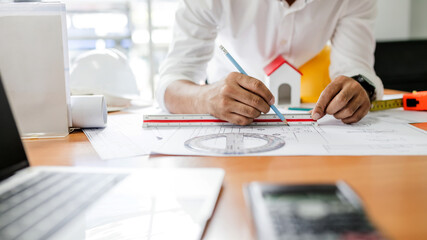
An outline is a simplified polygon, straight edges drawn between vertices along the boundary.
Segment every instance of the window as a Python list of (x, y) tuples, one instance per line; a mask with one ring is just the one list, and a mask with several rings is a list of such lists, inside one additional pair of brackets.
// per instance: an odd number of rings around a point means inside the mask
[(158, 71), (159, 65), (166, 55), (172, 36), (171, 27), (174, 20), (174, 13), (179, 0), (109, 0), (105, 1), (89, 0), (66, 0), (68, 35), (69, 40), (70, 62), (72, 64), (76, 57), (82, 53), (90, 50), (108, 48), (115, 48), (123, 52), (128, 58), (132, 69), (136, 78), (138, 87), (141, 93), (141, 99), (146, 102), (151, 102), (153, 99), (154, 84), (158, 78)]

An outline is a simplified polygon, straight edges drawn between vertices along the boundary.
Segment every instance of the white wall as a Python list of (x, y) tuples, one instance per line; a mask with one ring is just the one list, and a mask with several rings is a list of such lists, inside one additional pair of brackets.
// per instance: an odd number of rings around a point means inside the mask
[(411, 11), (411, 21), (410, 34), (411, 38), (416, 39), (427, 39), (427, 13), (426, 15), (427, 9), (427, 1), (425, 0), (412, 0)]
[(376, 23), (375, 34), (377, 40), (386, 41), (416, 39), (427, 39), (427, 0), (378, 0), (378, 14)]
[(409, 38), (410, 34), (410, 20), (411, 4), (411, 0), (378, 0), (378, 14), (376, 24), (375, 33), (377, 40), (405, 40)]

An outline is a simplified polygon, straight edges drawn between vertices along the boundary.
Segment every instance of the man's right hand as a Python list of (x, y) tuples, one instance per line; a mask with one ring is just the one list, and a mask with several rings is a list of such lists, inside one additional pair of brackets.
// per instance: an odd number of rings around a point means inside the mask
[(216, 117), (238, 125), (247, 125), (252, 123), (253, 119), (260, 116), (261, 112), (268, 113), (270, 109), (270, 105), (274, 103), (274, 97), (265, 85), (259, 80), (240, 73), (233, 72), (228, 75), (226, 79), (220, 82), (207, 86), (205, 96), (208, 113)]
[[(270, 109), (270, 105), (274, 104), (274, 98), (272, 94), (265, 85), (261, 81), (243, 74), (232, 72), (224, 80), (210, 85), (200, 86), (191, 86), (196, 84), (185, 81), (177, 81), (171, 84), (166, 91), (165, 98), (166, 107), (173, 113), (208, 113), (220, 119), (239, 125), (247, 125), (253, 122), (253, 119), (259, 117), (261, 112), (268, 113)], [(193, 100), (190, 103), (191, 95), (195, 95)], [(186, 87), (181, 84), (187, 85)], [(179, 91), (179, 94), (175, 94)]]

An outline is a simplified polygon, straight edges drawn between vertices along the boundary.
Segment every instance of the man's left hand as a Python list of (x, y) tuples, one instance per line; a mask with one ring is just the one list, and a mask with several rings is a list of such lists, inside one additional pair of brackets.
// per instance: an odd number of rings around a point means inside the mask
[(340, 119), (345, 123), (354, 123), (359, 121), (369, 112), (371, 104), (367, 93), (363, 87), (355, 80), (349, 77), (343, 76), (339, 76), (329, 84), (321, 94), (317, 103), (312, 112), (313, 119), (318, 120), (327, 114), (334, 115), (335, 118)]

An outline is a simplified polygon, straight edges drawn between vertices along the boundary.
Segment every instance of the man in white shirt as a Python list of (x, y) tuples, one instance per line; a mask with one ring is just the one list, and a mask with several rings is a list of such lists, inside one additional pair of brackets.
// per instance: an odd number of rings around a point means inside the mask
[[(369, 112), (370, 101), (383, 96), (383, 84), (373, 70), (375, 42), (373, 34), (373, 26), (376, 13), (376, 0), (251, 0), (181, 0), (176, 13), (173, 41), (170, 46), (168, 55), (160, 69), (160, 81), (157, 88), (156, 97), (162, 108), (172, 113), (207, 113), (224, 120), (241, 125), (249, 124), (262, 113), (267, 113), (275, 100), (270, 92), (262, 82), (265, 78), (263, 67), (280, 54), (289, 62), (299, 67), (319, 53), (330, 40), (331, 46), (331, 63), (329, 71), (332, 81), (322, 93), (312, 113), (313, 119), (319, 119), (326, 114), (330, 114), (346, 123), (353, 123), (359, 121)], [(233, 55), (249, 76), (237, 73), (233, 65), (227, 61), (218, 48), (221, 43)], [(207, 84), (201, 84), (207, 79)]]

